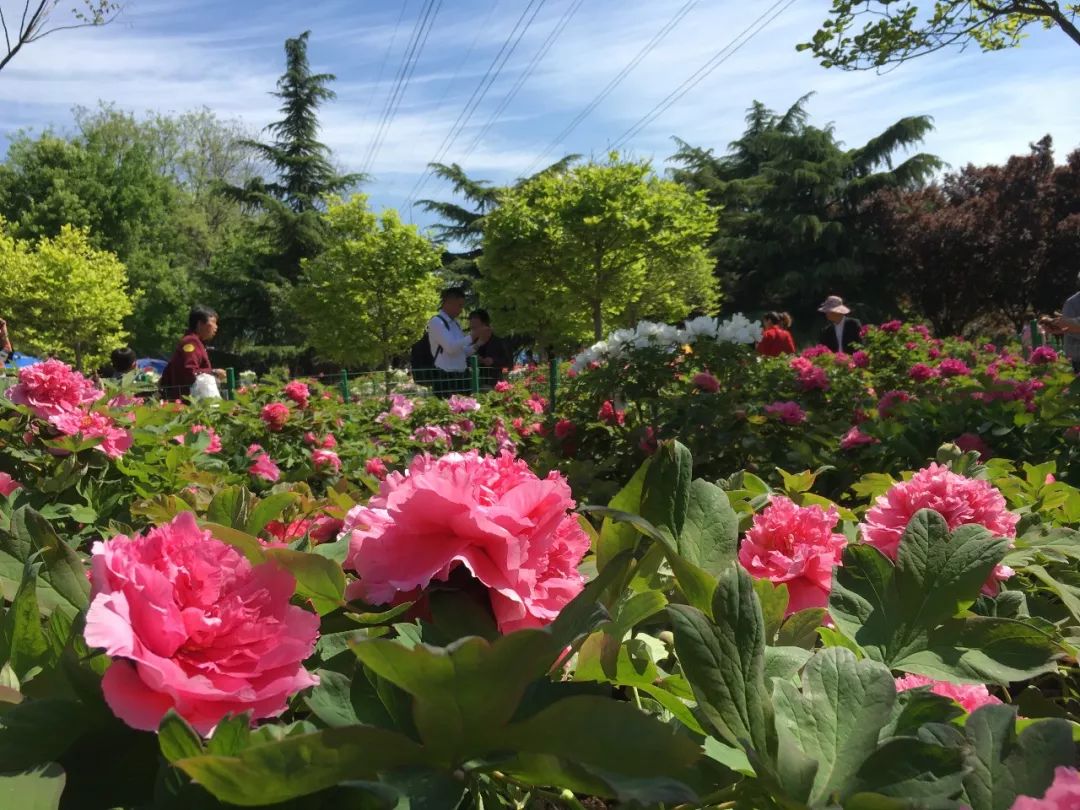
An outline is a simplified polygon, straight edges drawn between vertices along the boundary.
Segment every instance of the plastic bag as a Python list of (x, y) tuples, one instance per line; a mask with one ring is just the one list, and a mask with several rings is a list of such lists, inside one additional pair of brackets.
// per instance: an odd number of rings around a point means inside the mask
[(221, 399), (221, 395), (218, 386), (216, 377), (212, 374), (198, 374), (192, 387), (190, 396), (193, 400), (214, 399)]

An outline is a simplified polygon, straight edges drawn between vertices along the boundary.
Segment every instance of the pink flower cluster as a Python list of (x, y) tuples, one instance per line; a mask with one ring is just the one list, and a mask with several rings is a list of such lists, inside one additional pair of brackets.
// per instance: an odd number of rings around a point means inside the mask
[(937, 680), (918, 675), (910, 674), (895, 680), (895, 685), (898, 692), (929, 686), (932, 693), (954, 700), (969, 714), (984, 705), (995, 704), (1001, 704), (1001, 700), (990, 694), (986, 686), (981, 684), (969, 685), (956, 684), (946, 681)]
[(378, 457), (371, 457), (365, 463), (365, 471), (369, 474), (381, 479), (387, 475), (388, 470), (382, 458)]
[(91, 573), (92, 602), (86, 617), (85, 638), (90, 647), (103, 648), (113, 660), (102, 681), (105, 699), (114, 713), (131, 728), (155, 731), (166, 712), (174, 709), (204, 735), (228, 714), (251, 712), (254, 720), (282, 714), (290, 696), (319, 682), (301, 663), (313, 652), (319, 625), (318, 617), (289, 603), (296, 585), (292, 575), (271, 563), (253, 566), (239, 551), (198, 528), (192, 513), (183, 513), (168, 524), (130, 538), (122, 536), (94, 544)]
[(870, 361), (870, 357), (865, 351), (857, 350), (851, 355), (852, 363), (856, 368), (868, 368)]
[(1055, 769), (1055, 776), (1052, 783), (1041, 798), (1025, 796), (1018, 796), (1010, 810), (1077, 810), (1080, 806), (1080, 771), (1067, 767), (1061, 766)]
[(832, 350), (828, 347), (821, 344), (816, 345), (805, 349), (800, 353), (800, 357), (810, 360), (820, 356), (823, 356), (832, 354)]
[(894, 390), (888, 392), (879, 399), (877, 408), (879, 415), (882, 419), (887, 419), (893, 416), (898, 406), (910, 401), (914, 398), (907, 392), (902, 390)]
[(308, 430), (303, 437), (303, 442), (309, 446), (316, 446), (323, 449), (334, 449), (337, 445), (337, 441), (332, 433), (327, 433), (325, 437), (320, 440), (314, 432)]
[(964, 361), (954, 358), (946, 358), (941, 360), (938, 366), (938, 370), (941, 376), (945, 378), (951, 378), (961, 376), (967, 376), (972, 372)]
[(789, 602), (786, 615), (808, 608), (827, 606), (831, 585), (833, 568), (840, 563), (846, 540), (843, 535), (833, 531), (839, 519), (839, 512), (834, 506), (826, 510), (819, 506), (800, 507), (786, 497), (774, 497), (766, 508), (756, 515), (739, 550), (739, 562), (753, 577), (786, 584), (789, 594)]
[(765, 406), (764, 411), (766, 415), (774, 417), (785, 424), (790, 425), (797, 425), (801, 424), (806, 420), (807, 416), (806, 412), (794, 401), (777, 401)]
[(575, 424), (570, 419), (561, 419), (556, 424), (554, 428), (555, 437), (561, 440), (572, 438), (575, 434), (577, 429)]
[[(989, 483), (956, 474), (944, 466), (934, 463), (916, 473), (910, 480), (897, 483), (877, 499), (874, 506), (866, 513), (861, 529), (864, 541), (880, 550), (892, 559), (896, 558), (902, 536), (911, 518), (921, 509), (931, 509), (941, 514), (951, 532), (962, 525), (979, 524), (996, 536), (1014, 538), (1019, 517), (1009, 511), (1001, 493)], [(993, 595), (999, 590), (998, 582), (1012, 576), (1014, 572), (1006, 566), (998, 565), (984, 586), (984, 592)]]
[(100, 443), (96, 448), (112, 459), (120, 458), (132, 445), (132, 438), (129, 432), (117, 427), (113, 419), (101, 412), (74, 410), (68, 410), (50, 417), (48, 421), (61, 434), (80, 437), (84, 439), (100, 439)]
[(429, 424), (416, 429), (413, 434), (413, 438), (417, 441), (422, 443), (429, 444), (441, 441), (449, 443), (451, 438), (447, 430), (440, 426)]
[(446, 581), (455, 567), (462, 565), (488, 589), (492, 610), (502, 632), (548, 624), (583, 587), (583, 578), (576, 568), (591, 544), (570, 510), (574, 505), (566, 480), (555, 471), (545, 479), (537, 478), (524, 462), (504, 453), (494, 458), (473, 452), (438, 457), (418, 456), (405, 473), (390, 473), (368, 505), (355, 507), (347, 514), (343, 534), (351, 539), (346, 566), (360, 576), (349, 588), (348, 596), (381, 605), (437, 581)]
[(302, 382), (293, 380), (285, 386), (283, 391), (284, 395), (295, 403), (298, 408), (303, 409), (307, 408), (311, 393), (309, 387)]
[(260, 417), (271, 432), (279, 432), (284, 428), (290, 417), (290, 410), (286, 404), (278, 402), (271, 402), (264, 406), (260, 413)]
[(338, 455), (334, 451), (320, 448), (312, 451), (312, 462), (316, 471), (332, 473), (335, 474), (340, 472), (341, 468), (341, 461)]
[(249, 470), (249, 474), (273, 483), (280, 479), (280, 470), (273, 460), (259, 444), (251, 444), (247, 451), (248, 458), (252, 460)]
[(790, 367), (796, 372), (796, 384), (801, 391), (807, 392), (815, 390), (826, 391), (829, 387), (829, 379), (826, 371), (816, 366), (803, 356), (791, 358)]
[(900, 320), (892, 320), (881, 324), (879, 328), (882, 331), (888, 333), (898, 333), (901, 329), (903, 325)]
[(612, 401), (606, 400), (602, 405), (598, 413), (598, 420), (606, 424), (614, 426), (620, 426), (625, 424), (625, 412), (616, 408)]
[(858, 447), (880, 443), (878, 439), (865, 433), (857, 426), (854, 426), (840, 439), (840, 449), (845, 451), (854, 449)]
[(105, 394), (81, 374), (59, 360), (52, 359), (20, 369), (17, 384), (8, 390), (7, 396), (14, 404), (28, 406), (37, 418), (47, 420), (67, 412), (84, 410)]
[(479, 411), (481, 407), (480, 403), (474, 398), (460, 395), (454, 395), (449, 398), (448, 403), (451, 413), (460, 414)]
[(909, 370), (909, 377), (916, 382), (925, 382), (938, 376), (938, 371), (926, 364), (922, 363), (915, 363)]
[(1041, 346), (1034, 349), (1029, 358), (1029, 362), (1033, 365), (1050, 365), (1056, 363), (1059, 358), (1058, 354), (1055, 349), (1049, 346)]
[(199, 434), (206, 432), (209, 437), (209, 443), (205, 449), (206, 454), (215, 454), (221, 451), (223, 447), (220, 437), (212, 427), (205, 426), (201, 424), (194, 424), (188, 429), (187, 433), (173, 437), (173, 440), (180, 444), (185, 444), (187, 437), (190, 436), (193, 438)]
[(718, 379), (713, 375), (706, 371), (696, 373), (692, 379), (693, 385), (698, 389), (706, 393), (717, 393), (720, 389), (720, 384)]
[(511, 387), (510, 383), (504, 380), (499, 380), (495, 385), (493, 390), (498, 393), (505, 393), (511, 391)]

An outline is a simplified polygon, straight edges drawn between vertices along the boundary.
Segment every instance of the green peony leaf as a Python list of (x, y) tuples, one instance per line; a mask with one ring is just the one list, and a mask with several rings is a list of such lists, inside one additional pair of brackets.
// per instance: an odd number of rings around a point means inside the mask
[(49, 763), (33, 769), (21, 772), (0, 773), (0, 807), (22, 810), (58, 810), (66, 779), (65, 771), (57, 763)]

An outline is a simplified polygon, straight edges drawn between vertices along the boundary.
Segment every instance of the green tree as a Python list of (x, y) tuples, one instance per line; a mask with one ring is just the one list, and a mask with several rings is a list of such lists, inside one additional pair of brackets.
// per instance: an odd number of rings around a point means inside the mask
[(14, 238), (4, 220), (0, 216), (0, 266), (5, 267), (5, 282), (0, 287), (0, 311), (5, 313), (21, 345), (40, 353), (52, 354), (73, 361), (76, 368), (105, 359), (113, 349), (123, 344), (126, 335), (122, 322), (132, 311), (132, 299), (127, 290), (127, 278), (124, 266), (112, 253), (94, 249), (87, 231), (64, 225), (57, 237), (43, 237), (35, 243)]
[(1058, 28), (1080, 46), (1080, 30), (1077, 26), (1080, 4), (1047, 0), (937, 0), (932, 3), (896, 2), (892, 0), (834, 0), (829, 15), (810, 42), (798, 45), (798, 50), (810, 50), (824, 66), (855, 70), (878, 68), (899, 63), (950, 47), (964, 47), (973, 44), (985, 51), (995, 51), (1018, 46), (1031, 27)]
[(397, 212), (387, 208), (379, 217), (368, 209), (365, 195), (355, 195), (349, 202), (333, 202), (324, 215), (328, 236), (326, 247), (316, 258), (304, 261), (302, 283), (295, 288), (295, 306), (307, 340), (321, 357), (346, 365), (377, 365), (389, 374), (392, 359), (403, 355), (423, 332), (429, 316), (437, 309), (439, 283), (434, 273), (440, 267), (440, 251), (419, 233), (415, 226), (402, 224)]
[(705, 247), (715, 228), (715, 214), (701, 193), (692, 193), (677, 184), (654, 176), (649, 162), (623, 161), (613, 152), (606, 163), (591, 162), (560, 173), (546, 173), (502, 194), (499, 206), (485, 218), (480, 293), (485, 304), (517, 333), (531, 335), (544, 345), (566, 350), (589, 338), (601, 339), (606, 329), (629, 325), (641, 318), (679, 320), (695, 308), (711, 309), (718, 300)]
[(266, 213), (268, 234), (276, 252), (273, 262), (275, 268), (286, 282), (294, 283), (299, 276), (301, 260), (315, 256), (324, 245), (326, 235), (322, 216), (325, 198), (344, 191), (360, 182), (364, 176), (357, 174), (341, 174), (332, 163), (329, 148), (319, 141), (318, 108), (337, 95), (327, 86), (336, 79), (334, 75), (312, 73), (307, 54), (309, 31), (285, 41), (286, 69), (272, 95), (280, 99), (282, 118), (266, 127), (273, 140), (265, 142), (251, 140), (243, 142), (269, 165), (276, 176), (274, 180), (253, 179), (242, 187), (232, 186), (227, 188), (229, 195)]
[(866, 200), (884, 188), (919, 188), (944, 164), (936, 157), (919, 153), (897, 162), (894, 155), (918, 144), (933, 125), (927, 116), (903, 118), (860, 147), (845, 149), (831, 127), (819, 128), (808, 123), (806, 95), (781, 115), (756, 102), (748, 111), (746, 132), (723, 155), (679, 141), (671, 177), (693, 191), (702, 191), (719, 211), (717, 235), (712, 247), (725, 288), (737, 309), (757, 310), (764, 306), (790, 309), (798, 314), (810, 314), (821, 296), (837, 291), (858, 302), (888, 306), (891, 293), (874, 272), (877, 243), (862, 225), (861, 212)]
[(4, 4), (0, 2), (0, 26), (4, 34), (4, 50), (0, 51), (0, 71), (25, 47), (57, 31), (105, 25), (113, 21), (122, 9), (122, 4), (111, 0), (82, 0), (64, 8), (68, 13), (64, 19), (54, 19), (53, 14), (61, 0), (26, 0), (21, 3), (12, 3), (5, 14)]

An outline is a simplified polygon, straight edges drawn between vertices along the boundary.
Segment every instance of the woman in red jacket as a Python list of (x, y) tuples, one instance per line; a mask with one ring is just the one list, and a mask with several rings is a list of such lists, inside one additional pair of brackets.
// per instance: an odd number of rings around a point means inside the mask
[(789, 330), (792, 323), (792, 317), (787, 312), (768, 312), (763, 319), (765, 330), (761, 340), (757, 345), (757, 352), (763, 356), (774, 357), (786, 354), (794, 354), (796, 350), (793, 338)]

